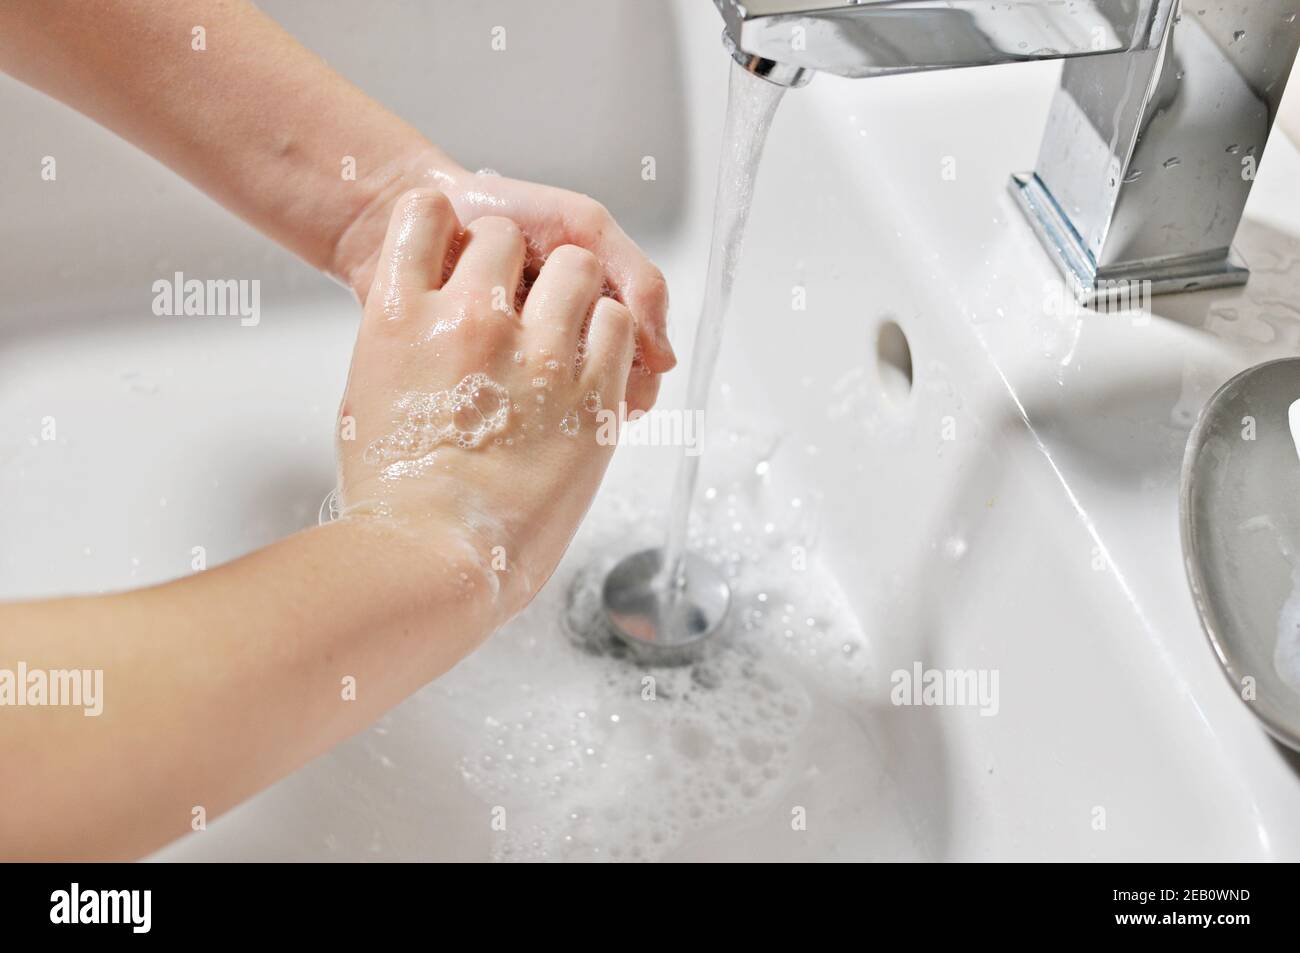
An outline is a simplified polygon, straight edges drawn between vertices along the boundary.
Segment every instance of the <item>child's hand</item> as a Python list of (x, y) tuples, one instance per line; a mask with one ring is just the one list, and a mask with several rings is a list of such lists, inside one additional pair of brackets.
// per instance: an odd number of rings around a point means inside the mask
[(421, 188), (404, 194), (395, 205), (364, 314), (340, 417), (340, 495), (344, 515), (374, 515), (394, 521), (438, 545), (448, 532), (473, 546), (501, 583), (500, 608), (516, 612), (549, 577), (590, 503), (613, 451), (612, 430), (597, 413), (623, 402), (634, 351), (635, 324), (627, 308), (602, 294), (602, 268), (591, 252), (569, 245), (553, 250), (524, 298), (525, 236), (517, 224), (500, 217), (476, 218), (463, 233), (449, 200), (439, 191)]
[[(573, 244), (593, 251), (601, 263), (604, 281), (630, 309), (636, 321), (639, 358), (629, 381), (628, 404), (631, 410), (649, 410), (657, 396), (660, 374), (671, 369), (677, 361), (667, 335), (668, 291), (662, 273), (631, 240), (603, 206), (587, 196), (557, 188), (490, 174), (474, 174), (456, 165), (438, 150), (430, 150), (404, 165), (394, 176), (393, 197), (401, 187), (434, 186), (448, 195), (463, 224), (487, 215), (505, 216), (520, 224), (528, 235), (531, 256), (544, 258), (560, 245)], [(333, 270), (352, 286), (363, 304), (367, 301), (390, 206), (381, 200), (368, 209), (349, 231)]]

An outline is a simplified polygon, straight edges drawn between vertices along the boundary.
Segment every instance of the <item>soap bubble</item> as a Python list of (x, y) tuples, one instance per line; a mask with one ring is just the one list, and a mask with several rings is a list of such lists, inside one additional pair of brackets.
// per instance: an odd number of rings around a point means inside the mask
[(466, 450), (478, 447), (489, 437), (500, 433), (507, 426), (511, 404), (508, 391), (483, 373), (469, 374), (450, 390), (428, 393), (407, 393), (400, 398), (396, 408), (402, 417), (391, 433), (372, 442), (362, 454), (366, 464), (388, 467), (395, 464), (426, 457), (441, 445), (451, 443)]

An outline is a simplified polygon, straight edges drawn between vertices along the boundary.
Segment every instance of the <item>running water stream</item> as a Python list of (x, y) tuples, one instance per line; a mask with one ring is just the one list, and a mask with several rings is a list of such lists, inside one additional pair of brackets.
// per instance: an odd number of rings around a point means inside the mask
[[(712, 238), (703, 300), (695, 338), (686, 403), (689, 412), (706, 411), (737, 268), (740, 261), (757, 172), (769, 129), (785, 88), (753, 75), (732, 63), (715, 198)], [(677, 473), (670, 509), (659, 584), (665, 597), (672, 598), (682, 578), (682, 566), (686, 551), (691, 508), (699, 473), (700, 455), (684, 453)]]

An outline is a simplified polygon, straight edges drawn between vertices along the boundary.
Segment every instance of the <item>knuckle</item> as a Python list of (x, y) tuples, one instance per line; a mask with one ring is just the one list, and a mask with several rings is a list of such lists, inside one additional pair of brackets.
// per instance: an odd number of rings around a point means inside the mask
[(506, 241), (512, 241), (522, 245), (524, 238), (522, 230), (513, 220), (500, 216), (485, 216), (474, 221), (469, 228), (472, 232)]
[(423, 187), (409, 190), (402, 195), (400, 202), (401, 206), (425, 215), (449, 215), (453, 213), (450, 201), (442, 191), (432, 187)]
[(606, 297), (601, 299), (603, 308), (605, 312), (611, 319), (623, 322), (630, 325), (634, 322), (634, 317), (629, 307), (623, 303), (611, 297)]
[(589, 278), (593, 278), (600, 273), (601, 267), (598, 259), (590, 250), (576, 245), (564, 245), (555, 249), (552, 253), (550, 259), (558, 267), (567, 271), (572, 271)]
[(634, 329), (635, 321), (631, 311), (623, 304), (611, 298), (602, 298), (599, 304), (598, 310), (601, 320), (608, 323), (611, 329), (615, 330), (621, 334), (631, 335)]
[(574, 214), (574, 223), (579, 233), (597, 235), (603, 233), (613, 221), (611, 214), (603, 204), (588, 196), (581, 196), (576, 203), (576, 208)]

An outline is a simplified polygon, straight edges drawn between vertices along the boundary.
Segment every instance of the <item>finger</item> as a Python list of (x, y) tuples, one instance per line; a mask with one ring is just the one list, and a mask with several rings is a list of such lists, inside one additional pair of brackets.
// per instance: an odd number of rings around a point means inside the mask
[(634, 365), (629, 375), (626, 396), (629, 412), (638, 410), (647, 411), (651, 409), (655, 403), (659, 392), (662, 379), (661, 375), (650, 372), (642, 366)]
[(467, 226), (459, 255), (447, 284), (466, 290), (489, 289), (492, 309), (513, 313), (516, 296), (522, 277), (526, 254), (526, 243), (522, 230), (511, 220), (496, 216), (478, 218)]
[(590, 251), (573, 245), (562, 245), (550, 253), (529, 292), (523, 310), (523, 325), (538, 347), (548, 349), (557, 355), (571, 357), (576, 355), (584, 326), (600, 294), (604, 279), (600, 263)]
[(584, 373), (600, 395), (603, 406), (612, 407), (624, 400), (635, 349), (636, 327), (632, 313), (625, 306), (610, 298), (601, 298), (596, 304), (589, 327)]
[(454, 239), (459, 230), (459, 223), (450, 202), (442, 192), (435, 189), (414, 189), (402, 195), (394, 206), (375, 277), (374, 290), (379, 291), (385, 310), (391, 318), (397, 316), (397, 307), (406, 296), (434, 290), (441, 287), (445, 262)]
[(591, 247), (601, 261), (605, 263), (606, 280), (634, 316), (643, 362), (650, 371), (661, 374), (676, 366), (677, 360), (667, 333), (669, 299), (667, 283), (662, 273), (621, 228), (604, 213), (605, 226), (594, 230), (595, 242)]

